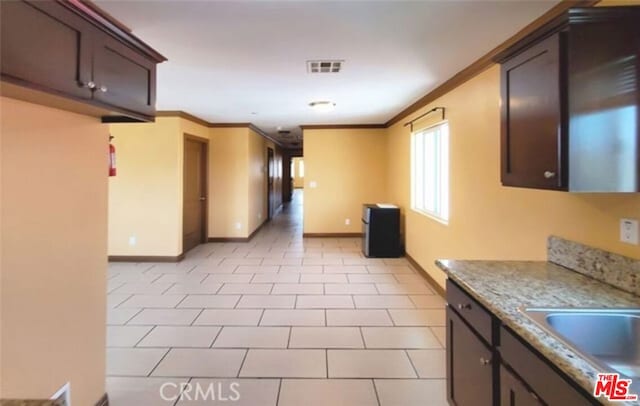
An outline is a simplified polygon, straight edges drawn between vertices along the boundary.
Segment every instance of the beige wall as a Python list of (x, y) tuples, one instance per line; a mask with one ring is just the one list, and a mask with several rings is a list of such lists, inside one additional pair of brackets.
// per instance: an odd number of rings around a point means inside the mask
[[(636, 258), (640, 258), (640, 247), (618, 242), (619, 219), (623, 217), (640, 218), (640, 194), (576, 194), (500, 186), (500, 148), (499, 67), (495, 66), (447, 94), (406, 119), (417, 116), (436, 106), (446, 106), (450, 130), (451, 189), (450, 222), (445, 225), (410, 210), (410, 130), (403, 126), (405, 119), (388, 129), (388, 187), (390, 200), (402, 206), (406, 233), (406, 251), (440, 283), (444, 285), (445, 275), (432, 264), (437, 258), (479, 259), (509, 259), (546, 260), (546, 238), (553, 234)], [(425, 125), (433, 121), (420, 122)]]
[(300, 176), (300, 162), (305, 160), (302, 158), (297, 157), (292, 159), (294, 168), (293, 185), (294, 188), (304, 188), (304, 176)]
[[(386, 129), (334, 129), (332, 130), (304, 130), (305, 183), (304, 210), (304, 233), (361, 233), (361, 204), (387, 201), (386, 177), (387, 161), (390, 157), (387, 153)], [(311, 182), (317, 182), (317, 188), (310, 188)], [(345, 219), (350, 219), (351, 225), (345, 225)]]
[[(275, 145), (247, 127), (221, 128), (210, 128), (179, 117), (158, 117), (156, 123), (136, 124), (115, 124), (110, 126), (117, 152), (118, 176), (110, 180), (109, 256), (175, 256), (182, 253), (182, 186), (184, 133), (209, 140), (208, 237), (213, 238), (246, 238), (267, 218), (266, 187), (266, 148)], [(129, 236), (137, 236), (136, 246), (129, 246)]]
[[(170, 117), (158, 117), (155, 123), (125, 124), (113, 124), (109, 126), (111, 135), (115, 137), (112, 142), (116, 149), (117, 176), (109, 178), (109, 255), (116, 256), (136, 255), (141, 256), (176, 256), (182, 253), (182, 179), (183, 139), (181, 128), (181, 119)], [(133, 235), (137, 240), (135, 245), (129, 245), (129, 239)]]
[[(236, 128), (212, 128), (210, 132), (210, 172), (209, 236), (221, 238), (241, 238), (249, 235), (247, 226), (249, 213), (248, 190), (249, 164), (248, 154), (249, 142), (248, 128), (244, 127)], [(240, 228), (235, 227), (238, 223)]]
[(71, 382), (72, 404), (77, 405), (94, 405), (105, 392), (105, 359), (107, 220), (107, 160), (108, 128), (96, 119), (1, 97), (0, 117), (2, 202), (0, 324), (0, 398), (48, 398), (67, 381)]
[(248, 211), (248, 233), (250, 234), (260, 226), (268, 217), (267, 210), (267, 173), (266, 169), (267, 157), (266, 149), (267, 145), (265, 138), (261, 136), (253, 130), (249, 130), (249, 152), (248, 150), (249, 162), (248, 197), (249, 204)]

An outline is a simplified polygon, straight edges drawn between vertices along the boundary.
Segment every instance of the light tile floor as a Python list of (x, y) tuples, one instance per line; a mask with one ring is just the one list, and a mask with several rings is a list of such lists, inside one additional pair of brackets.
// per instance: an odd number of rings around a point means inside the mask
[(107, 360), (107, 388), (112, 406), (180, 405), (319, 406), (446, 406), (445, 385), (444, 302), (405, 259), (371, 259), (361, 256), (359, 239), (303, 239), (301, 221), (302, 191), (296, 191), (293, 202), (267, 225), (249, 243), (210, 243), (194, 248), (180, 264), (111, 263), (109, 269)]

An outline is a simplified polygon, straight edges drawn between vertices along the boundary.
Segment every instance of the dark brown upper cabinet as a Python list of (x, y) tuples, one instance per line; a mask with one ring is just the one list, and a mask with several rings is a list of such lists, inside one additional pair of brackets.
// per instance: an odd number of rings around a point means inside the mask
[(531, 34), (499, 55), (497, 59), (501, 64), (501, 176), (503, 185), (510, 186), (578, 192), (640, 192), (640, 23), (640, 6), (624, 7), (605, 7), (575, 8)]
[(106, 104), (149, 115), (155, 115), (155, 93), (156, 75), (155, 62), (151, 61), (115, 39), (106, 35), (101, 35), (94, 48), (94, 59), (93, 78), (96, 88), (94, 95), (95, 99)]
[(88, 1), (73, 0), (59, 1), (21, 1), (0, 1), (2, 94), (9, 96), (99, 116), (108, 122), (133, 121), (153, 121), (155, 113), (156, 65), (166, 59), (136, 37), (124, 26)]

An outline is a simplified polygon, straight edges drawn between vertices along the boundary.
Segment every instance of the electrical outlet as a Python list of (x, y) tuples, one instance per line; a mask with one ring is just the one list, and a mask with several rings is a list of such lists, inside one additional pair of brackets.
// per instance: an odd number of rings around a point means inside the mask
[(634, 219), (620, 219), (620, 241), (629, 244), (638, 245), (639, 241), (639, 231), (638, 220)]
[(243, 227), (242, 226), (240, 222), (236, 222), (235, 225), (235, 229), (239, 230)]
[(348, 218), (346, 218), (345, 221), (345, 225), (349, 225), (351, 224), (351, 220)]
[(310, 181), (309, 184), (309, 188), (317, 188), (317, 182), (315, 181)]
[(131, 246), (135, 246), (137, 243), (137, 238), (134, 234), (133, 236), (130, 236), (128, 240), (128, 245)]

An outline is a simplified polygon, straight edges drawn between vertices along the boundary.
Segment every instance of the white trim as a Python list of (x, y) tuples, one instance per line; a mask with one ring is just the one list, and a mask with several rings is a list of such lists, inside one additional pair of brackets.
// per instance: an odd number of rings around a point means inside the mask
[[(445, 225), (449, 225), (450, 213), (450, 143), (449, 124), (448, 120), (442, 120), (431, 125), (412, 132), (410, 144), (410, 204), (411, 210)], [(432, 140), (430, 150), (435, 156), (435, 160), (427, 163), (431, 167), (425, 167), (423, 162), (416, 164), (416, 154), (426, 161), (424, 155), (426, 147), (424, 145), (425, 137), (418, 136), (425, 133), (433, 132), (437, 130), (439, 135)], [(434, 192), (428, 206), (432, 206), (436, 210), (428, 210), (424, 196), (428, 195), (424, 191), (426, 181), (425, 176), (431, 174), (430, 186)], [(442, 165), (441, 158), (445, 158), (442, 153), (446, 153), (446, 167)], [(447, 138), (446, 146), (441, 142), (444, 135)], [(421, 195), (420, 204), (416, 204), (417, 195)], [(416, 143), (420, 143), (420, 153), (416, 149)], [(420, 179), (424, 185), (416, 184)], [(421, 172), (418, 177), (417, 171)]]

